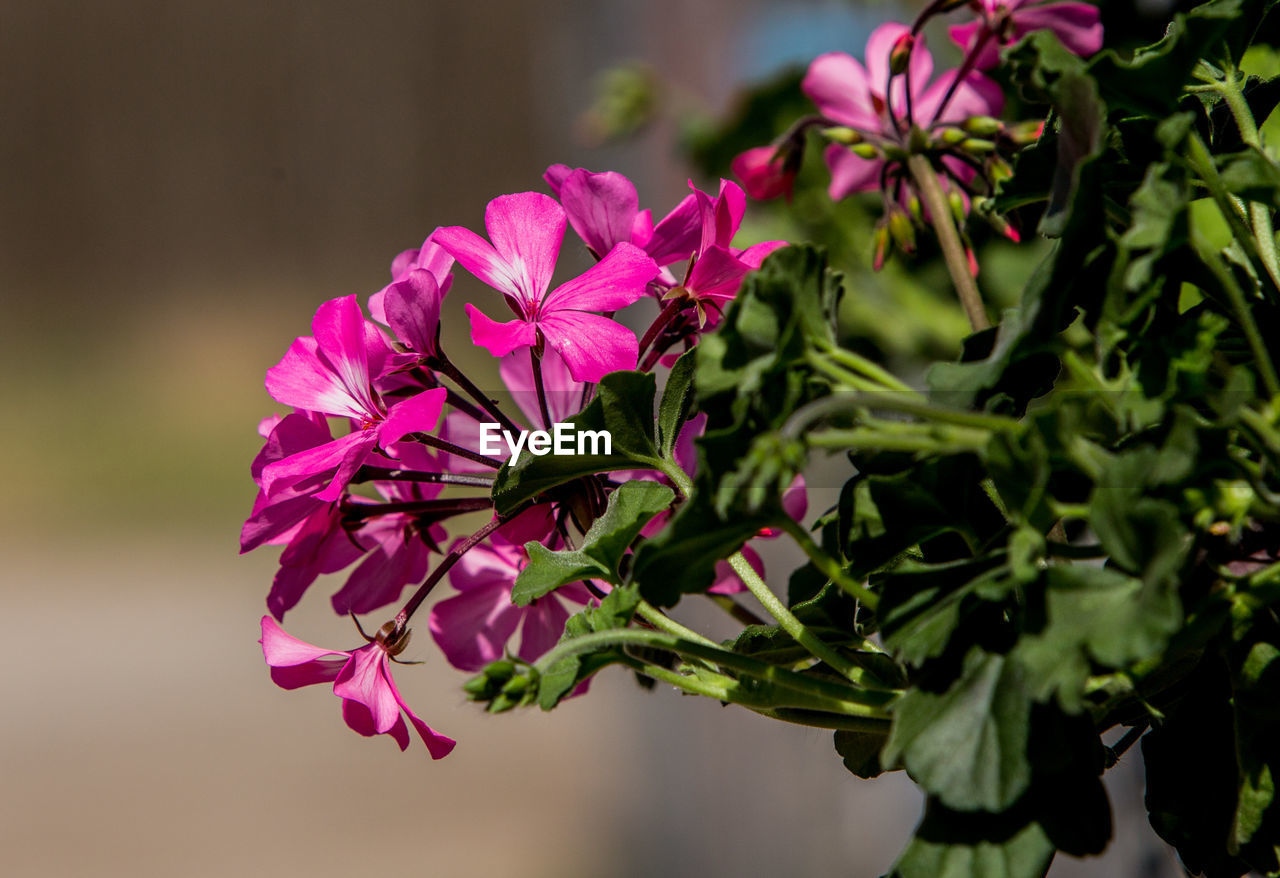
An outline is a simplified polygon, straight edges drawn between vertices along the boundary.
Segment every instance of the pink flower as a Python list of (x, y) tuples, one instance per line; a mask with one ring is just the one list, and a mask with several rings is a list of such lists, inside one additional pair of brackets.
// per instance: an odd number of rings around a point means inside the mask
[(434, 239), (473, 275), (504, 294), (517, 319), (501, 324), (468, 303), (466, 307), (472, 322), (472, 341), (500, 357), (522, 347), (541, 348), (544, 342), (561, 355), (575, 380), (596, 382), (608, 372), (636, 367), (639, 343), (632, 332), (616, 322), (595, 312), (613, 312), (634, 302), (644, 294), (647, 283), (657, 274), (658, 266), (637, 247), (619, 242), (601, 261), (581, 275), (548, 292), (567, 222), (565, 211), (554, 199), (535, 192), (500, 196), (487, 205), (485, 223), (489, 241), (462, 227), (450, 227), (437, 231)]
[[(895, 46), (908, 29), (899, 23), (887, 23), (873, 30), (866, 47), (866, 67), (845, 53), (826, 53), (812, 62), (801, 86), (826, 118), (858, 131), (875, 144), (894, 144), (906, 149), (908, 132), (912, 124), (925, 129), (935, 125), (958, 123), (972, 116), (997, 115), (1003, 107), (1003, 95), (998, 86), (980, 73), (969, 73), (956, 84), (958, 71), (947, 71), (930, 83), (934, 64), (922, 38), (916, 40), (910, 55), (908, 75), (890, 77), (890, 58)], [(840, 144), (833, 144), (823, 153), (833, 177), (828, 191), (834, 200), (855, 192), (881, 188), (886, 163), (883, 158), (862, 158)], [(954, 159), (956, 173), (973, 173)]]
[(460, 669), (474, 671), (504, 655), (507, 643), (520, 627), (521, 643), (515, 654), (523, 660), (533, 662), (553, 646), (561, 636), (570, 613), (562, 601), (585, 605), (591, 595), (582, 585), (575, 583), (563, 587), (523, 607), (511, 603), (511, 591), (516, 578), (528, 560), (524, 549), (495, 534), (488, 544), (480, 544), (462, 556), (449, 573), (450, 581), (460, 594), (437, 603), (432, 607), (429, 623), (431, 634), (449, 662)]
[(286, 690), (332, 681), (334, 694), (342, 699), (343, 717), (350, 728), (362, 735), (389, 734), (404, 751), (410, 741), (405, 720), (406, 715), (434, 759), (442, 758), (452, 751), (456, 742), (430, 728), (406, 706), (396, 687), (391, 673), (390, 662), (408, 643), (408, 631), (393, 640), (386, 628), (366, 645), (351, 651), (331, 650), (311, 645), (289, 635), (266, 615), (261, 620), (261, 645), (274, 682)]
[(741, 181), (748, 195), (756, 200), (769, 200), (784, 195), (790, 200), (797, 169), (789, 166), (786, 150), (770, 145), (748, 149), (733, 159), (730, 170)]
[(1052, 31), (1068, 50), (1079, 56), (1090, 56), (1102, 47), (1103, 33), (1098, 7), (1082, 2), (1055, 2), (1045, 3), (1040, 0), (973, 0), (970, 4), (979, 14), (979, 21), (949, 27), (949, 37), (967, 53), (976, 53), (973, 63), (979, 70), (998, 66), (1000, 49), (1017, 41), (1027, 33), (1042, 29)]
[(344, 436), (290, 455), (265, 466), (262, 471), (262, 488), (270, 498), (281, 488), (309, 480), (318, 482), (315, 498), (326, 501), (336, 500), (360, 466), (380, 447), (385, 448), (410, 433), (434, 431), (442, 411), (447, 391), (441, 388), (428, 389), (389, 407), (372, 386), (371, 375), (378, 376), (393, 353), (379, 330), (364, 319), (354, 295), (323, 303), (312, 322), (314, 336), (297, 338), (278, 364), (267, 371), (266, 389), (277, 402), (320, 414), (350, 418), (356, 429)]
[(368, 302), (369, 312), (373, 319), (385, 325), (391, 325), (386, 316), (384, 300), (387, 293), (396, 284), (408, 280), (414, 272), (426, 271), (438, 287), (440, 298), (447, 292), (453, 280), (451, 272), (455, 260), (434, 241), (434, 230), (420, 248), (403, 251), (394, 258), (391, 267), (392, 282), (378, 292), (371, 295)]

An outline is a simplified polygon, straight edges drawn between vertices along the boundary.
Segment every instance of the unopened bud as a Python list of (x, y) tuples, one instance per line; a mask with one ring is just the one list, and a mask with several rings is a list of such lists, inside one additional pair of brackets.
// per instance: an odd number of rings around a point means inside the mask
[(898, 76), (907, 70), (915, 44), (915, 37), (909, 32), (903, 32), (895, 42), (891, 50), (889, 59), (891, 76)]
[(995, 144), (992, 140), (973, 138), (968, 138), (960, 143), (960, 149), (966, 152), (977, 154), (985, 154), (995, 151)]
[(947, 194), (948, 203), (956, 223), (962, 225), (965, 219), (966, 207), (965, 200), (959, 193), (954, 190), (950, 190)]
[(502, 694), (514, 698), (519, 697), (528, 687), (531, 681), (528, 676), (515, 676), (504, 685), (501, 691)]
[(851, 146), (851, 151), (856, 155), (861, 158), (870, 160), (880, 158), (881, 154), (879, 149), (875, 145), (868, 143), (859, 143)]
[(889, 232), (897, 246), (905, 253), (911, 254), (915, 252), (916, 246), (915, 228), (909, 216), (903, 211), (895, 209), (887, 216)]
[(1012, 178), (1013, 174), (1012, 166), (1005, 160), (997, 156), (993, 156), (988, 160), (987, 167), (988, 176), (994, 185)]
[(924, 225), (924, 219), (922, 205), (918, 196), (913, 191), (907, 200), (907, 208), (913, 220), (920, 225)]
[(1045, 122), (1033, 120), (1016, 124), (1006, 130), (1006, 134), (1012, 142), (1019, 146), (1028, 145), (1037, 141), (1042, 135)]
[(877, 272), (881, 270), (887, 257), (890, 240), (890, 235), (886, 224), (882, 222), (876, 224), (873, 234), (873, 270)]
[(999, 133), (1003, 128), (1003, 123), (998, 119), (988, 116), (976, 116), (966, 119), (963, 124), (964, 130), (978, 137), (991, 137)]
[(822, 134), (825, 138), (834, 142), (850, 145), (856, 144), (862, 142), (862, 135), (854, 129), (842, 126), (836, 126), (823, 129)]
[(959, 144), (966, 140), (968, 135), (962, 130), (958, 128), (944, 128), (938, 138), (945, 144), (954, 146)]

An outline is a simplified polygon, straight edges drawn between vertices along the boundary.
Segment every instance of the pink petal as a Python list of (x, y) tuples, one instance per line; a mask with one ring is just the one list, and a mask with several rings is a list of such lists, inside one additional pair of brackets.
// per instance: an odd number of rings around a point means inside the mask
[(520, 621), (521, 609), (512, 604), (510, 598), (511, 583), (495, 582), (489, 585), (474, 588), (437, 603), (432, 607), (428, 625), (433, 638), (451, 665), (463, 670), (474, 671), (503, 656), (506, 644)]
[(688, 258), (699, 246), (702, 233), (702, 217), (698, 201), (692, 193), (683, 199), (655, 226), (644, 248), (659, 266), (665, 266)]
[(836, 52), (819, 55), (810, 65), (802, 83), (802, 90), (815, 104), (822, 114), (835, 122), (869, 132), (881, 131), (880, 117), (872, 100), (871, 85), (866, 69), (856, 60), (846, 53)]
[[(906, 25), (896, 22), (887, 22), (874, 29), (868, 38), (865, 55), (866, 69), (869, 75), (870, 87), (874, 93), (883, 96), (888, 93), (890, 55), (894, 46), (903, 35), (908, 34), (910, 29)], [(913, 83), (926, 83), (932, 72), (932, 60), (922, 38), (918, 38), (911, 56), (911, 74)], [(904, 95), (895, 95), (895, 109), (899, 109)]]
[(432, 758), (436, 761), (450, 754), (456, 745), (455, 740), (435, 731), (418, 717), (402, 703), (401, 706), (426, 746)]
[(747, 265), (720, 246), (712, 246), (700, 254), (691, 272), (686, 287), (699, 299), (731, 299), (736, 293), (744, 276), (751, 267)]
[(529, 304), (539, 301), (550, 284), (566, 226), (566, 211), (552, 198), (536, 191), (500, 196), (490, 201), (486, 209), (485, 224), (490, 240), (497, 252), (510, 267), (518, 289), (524, 294), (518, 298)]
[(521, 644), (516, 653), (518, 657), (527, 662), (534, 662), (553, 647), (564, 633), (565, 624), (570, 615), (555, 595), (551, 594), (539, 599), (532, 605), (525, 608), (523, 622), (521, 628)]
[(953, 70), (945, 72), (920, 95), (914, 105), (919, 119), (926, 120), (924, 124), (959, 122), (973, 116), (998, 116), (1003, 108), (1004, 96), (999, 86), (983, 74), (976, 72), (969, 73), (958, 87), (950, 101), (939, 116), (938, 111), (940, 104), (958, 71)]
[(270, 668), (270, 675), (273, 682), (282, 689), (291, 690), (321, 683), (330, 683), (336, 678), (346, 661), (335, 660), (323, 661), (317, 660), (294, 666)]
[(337, 375), (348, 392), (366, 412), (376, 411), (371, 395), (369, 360), (367, 350), (366, 324), (355, 294), (320, 304), (312, 322), (313, 335), (320, 353)]
[(525, 298), (520, 288), (521, 279), (512, 266), (486, 241), (474, 232), (462, 227), (444, 227), (435, 232), (435, 239), (462, 267), (486, 284), (521, 301)]
[[(563, 359), (553, 348), (547, 348), (541, 358), (540, 365), (548, 410), (553, 422), (563, 421), (575, 414), (582, 408), (583, 383), (574, 380)], [(517, 350), (503, 357), (500, 362), (500, 376), (517, 404), (530, 423), (541, 424), (541, 414), (533, 378), (532, 363), (527, 351)]]
[(853, 193), (877, 189), (884, 164), (880, 159), (864, 159), (855, 155), (847, 148), (838, 144), (831, 144), (824, 151), (824, 158), (831, 174), (831, 180), (828, 191), (832, 200), (839, 200)]
[(1079, 56), (1089, 56), (1100, 50), (1103, 42), (1103, 28), (1100, 22), (1100, 10), (1095, 6), (1086, 3), (1072, 2), (1061, 2), (1019, 9), (1014, 16), (1014, 24), (1017, 37), (1037, 29), (1047, 29), (1053, 32), (1068, 50)]
[(519, 319), (501, 323), (493, 320), (468, 302), (465, 307), (470, 318), (472, 330), (471, 335), (473, 343), (485, 348), (494, 356), (501, 357), (520, 347), (532, 346), (537, 342), (535, 324)]
[(758, 269), (769, 254), (788, 245), (787, 241), (767, 241), (755, 244), (738, 254), (738, 259), (752, 269)]
[(557, 198), (560, 197), (562, 187), (565, 181), (574, 170), (566, 165), (557, 163), (552, 165), (547, 168), (543, 175), (544, 180)]
[(479, 544), (461, 557), (448, 574), (451, 585), (460, 592), (468, 591), (496, 584), (504, 585), (509, 591), (521, 568), (523, 557), (522, 548), (503, 539)]
[(407, 729), (402, 717), (397, 714), (390, 728), (382, 730), (378, 729), (372, 713), (365, 705), (354, 699), (344, 699), (342, 709), (344, 720), (351, 729), (366, 737), (385, 733), (390, 735), (397, 743), (402, 751), (406, 750), (410, 743)]
[[(405, 585), (425, 579), (429, 563), (430, 549), (416, 534), (406, 533), (402, 525), (394, 528), (394, 533), (386, 535), (353, 571), (340, 591), (331, 596), (333, 610), (342, 616), (348, 613), (365, 614), (398, 600)], [(361, 531), (361, 539), (367, 539), (367, 531)]]
[(436, 342), (439, 331), (440, 317), (443, 295), (435, 278), (431, 273), (423, 270), (413, 270), (402, 280), (389, 286), (383, 303), (386, 313), (386, 320), (400, 341), (415, 352), (434, 355), (437, 351)]
[(715, 223), (716, 235), (714, 243), (727, 248), (739, 229), (746, 210), (746, 194), (740, 185), (722, 178), (718, 197), (715, 204)]
[(629, 179), (617, 172), (592, 173), (583, 169), (576, 169), (564, 180), (559, 195), (570, 224), (598, 259), (619, 243), (631, 241), (631, 234), (638, 211), (638, 197), (635, 187)]
[(575, 380), (594, 383), (610, 372), (636, 369), (639, 350), (638, 340), (632, 331), (614, 321), (598, 315), (575, 311), (562, 310), (555, 312), (541, 319), (539, 326), (548, 344), (560, 354)]
[[(357, 431), (321, 445), (298, 452), (264, 467), (262, 471), (262, 489), (269, 497), (304, 478), (321, 475), (337, 469), (346, 458), (362, 445), (371, 445), (370, 440), (376, 441), (376, 434), (367, 435), (362, 431)], [(318, 499), (336, 499), (336, 497), (318, 497)], [(320, 482), (327, 485), (332, 479)]]
[(433, 433), (437, 427), (447, 393), (444, 388), (431, 388), (392, 406), (378, 430), (379, 441), (384, 447), (399, 440), (407, 434), (419, 432)]
[(311, 337), (298, 337), (291, 345), (279, 362), (267, 370), (265, 384), (268, 393), (278, 402), (301, 409), (339, 416), (358, 418), (366, 416), (367, 412), (362, 403), (354, 397), (326, 361), (322, 360), (315, 339)]
[(259, 641), (267, 664), (272, 667), (286, 667), (302, 665), (324, 657), (333, 656), (349, 657), (351, 653), (321, 648), (305, 642), (287, 633), (269, 616), (264, 615), (261, 620), (261, 636)]
[(790, 193), (795, 174), (785, 171), (783, 156), (779, 154), (777, 147), (770, 145), (749, 149), (735, 157), (731, 163), (731, 170), (742, 182), (747, 194), (758, 200), (768, 200)]
[(549, 312), (564, 309), (584, 311), (616, 311), (633, 303), (645, 294), (647, 283), (657, 275), (658, 267), (655, 261), (639, 248), (626, 242), (618, 244), (601, 260), (581, 275), (561, 285), (545, 297), (539, 313), (545, 317)]
[(336, 679), (333, 692), (340, 697), (358, 702), (368, 708), (372, 716), (374, 730), (380, 734), (388, 732), (399, 717), (399, 706), (390, 688), (386, 683), (384, 667), (388, 662), (387, 654), (381, 645), (375, 642), (360, 648), (351, 653), (351, 659)]

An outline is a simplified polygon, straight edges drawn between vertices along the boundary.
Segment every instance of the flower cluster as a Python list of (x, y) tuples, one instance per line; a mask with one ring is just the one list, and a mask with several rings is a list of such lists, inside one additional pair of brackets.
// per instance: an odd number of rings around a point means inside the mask
[[(831, 176), (829, 196), (836, 201), (858, 192), (879, 191), (885, 210), (876, 234), (875, 268), (882, 266), (890, 241), (907, 253), (915, 251), (915, 227), (932, 218), (930, 212), (945, 204), (958, 222), (969, 212), (971, 196), (988, 193), (1012, 172), (1004, 155), (1040, 136), (1041, 123), (1007, 126), (998, 119), (1005, 101), (1000, 87), (982, 72), (999, 64), (999, 50), (1034, 30), (1050, 30), (1070, 51), (1086, 56), (1100, 49), (1103, 35), (1097, 8), (1083, 2), (1037, 3), (1032, 0), (974, 0), (966, 5), (979, 16), (977, 20), (951, 27), (948, 35), (965, 52), (961, 66), (934, 76), (934, 63), (920, 29), (936, 14), (965, 4), (934, 1), (911, 26), (892, 22), (877, 27), (869, 36), (863, 63), (842, 52), (825, 53), (811, 63), (802, 86), (820, 114), (800, 120), (774, 144), (746, 150), (731, 165), (752, 198), (769, 199), (790, 193), (802, 160), (806, 131), (819, 128), (827, 144), (823, 155)], [(1016, 242), (1018, 234), (1004, 219), (989, 213), (985, 218)], [(928, 189), (937, 189), (943, 200), (930, 199)]]
[[(616, 475), (587, 476), (576, 490), (537, 498), (513, 515), (497, 516), (489, 490), (505, 456), (486, 454), (480, 442), (481, 423), (496, 423), (509, 430), (550, 427), (579, 413), (594, 397), (596, 384), (609, 372), (668, 366), (714, 324), (749, 272), (782, 241), (740, 249), (732, 245), (745, 211), (746, 195), (738, 185), (724, 180), (714, 195), (695, 188), (656, 224), (627, 177), (555, 165), (545, 175), (555, 198), (534, 191), (500, 196), (487, 204), (484, 236), (461, 226), (438, 228), (419, 247), (394, 257), (390, 282), (367, 299), (368, 318), (355, 295), (324, 302), (315, 313), (309, 336), (298, 338), (265, 377), (270, 397), (294, 411), (259, 424), (265, 443), (250, 469), (259, 492), (241, 534), (242, 552), (267, 544), (283, 546), (262, 625), (261, 645), (275, 681), (286, 688), (333, 681), (347, 724), (364, 735), (388, 734), (407, 747), (407, 717), (436, 759), (448, 753), (454, 743), (430, 729), (405, 706), (392, 680), (391, 665), (408, 642), (410, 618), (445, 576), (458, 593), (432, 605), (428, 628), (449, 664), (472, 671), (508, 652), (531, 661), (558, 642), (571, 608), (601, 599), (608, 585), (571, 582), (527, 606), (515, 606), (510, 592), (532, 542), (554, 550), (572, 545), (618, 484)], [(400, 601), (407, 585), (418, 584), (413, 594), (366, 645), (353, 651), (327, 650), (296, 640), (277, 625), (322, 574), (352, 569), (330, 601), (336, 614), (367, 614)], [(466, 305), (472, 343), (499, 359), (499, 374), (519, 411), (506, 411), (455, 365), (442, 343), (457, 336), (441, 331), (442, 307), (458, 265), (501, 295), (501, 300)], [(553, 287), (558, 256), (570, 225), (597, 262), (581, 274)], [(617, 315), (644, 298), (658, 314), (639, 338)], [(478, 531), (450, 538), (453, 518), (487, 511), (491, 518)], [(690, 467), (696, 423), (682, 433), (683, 460)], [(717, 592), (732, 593), (742, 586), (727, 569)], [(491, 305), (508, 306), (511, 319), (496, 319)], [(632, 478), (666, 478), (655, 473), (631, 473)]]

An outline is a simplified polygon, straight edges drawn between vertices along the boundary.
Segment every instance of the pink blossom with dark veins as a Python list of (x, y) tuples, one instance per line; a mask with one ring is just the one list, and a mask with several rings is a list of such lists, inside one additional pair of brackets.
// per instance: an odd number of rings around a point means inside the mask
[(462, 227), (448, 227), (435, 232), (435, 240), (477, 278), (503, 293), (517, 319), (499, 324), (469, 303), (466, 307), (472, 322), (472, 341), (500, 357), (520, 348), (550, 346), (562, 356), (575, 380), (596, 382), (609, 372), (635, 368), (638, 355), (638, 341), (629, 329), (597, 312), (614, 312), (643, 297), (647, 284), (658, 272), (658, 265), (639, 248), (626, 242), (617, 244), (591, 269), (548, 292), (567, 223), (565, 211), (554, 199), (540, 193), (529, 192), (497, 197), (487, 205), (485, 223), (489, 241)]
[(351, 651), (331, 650), (309, 644), (288, 634), (267, 615), (261, 619), (261, 645), (274, 682), (286, 690), (333, 681), (333, 693), (341, 698), (343, 717), (349, 727), (365, 737), (388, 733), (404, 751), (410, 743), (405, 717), (423, 741), (433, 759), (443, 758), (453, 750), (456, 742), (432, 729), (408, 708), (395, 685), (390, 666), (392, 657), (405, 647), (408, 637), (407, 632), (391, 644), (381, 634), (366, 645)]

